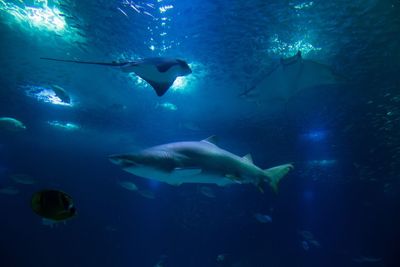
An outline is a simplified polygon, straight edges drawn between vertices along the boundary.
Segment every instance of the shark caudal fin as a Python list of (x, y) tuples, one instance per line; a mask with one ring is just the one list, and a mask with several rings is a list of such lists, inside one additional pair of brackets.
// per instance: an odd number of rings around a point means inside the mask
[(284, 164), (278, 166), (267, 169), (264, 170), (264, 175), (268, 177), (269, 183), (273, 191), (276, 193), (278, 192), (278, 186), (280, 181), (288, 172), (294, 168), (295, 167), (291, 164)]

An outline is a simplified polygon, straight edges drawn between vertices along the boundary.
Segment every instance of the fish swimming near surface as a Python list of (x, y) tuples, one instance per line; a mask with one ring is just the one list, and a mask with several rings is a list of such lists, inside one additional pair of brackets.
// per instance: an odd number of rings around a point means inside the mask
[(118, 183), (121, 187), (126, 189), (130, 191), (138, 191), (138, 187), (133, 183), (128, 181), (119, 181)]
[(58, 59), (43, 57), (40, 59), (55, 61), (75, 63), (107, 66), (120, 68), (124, 72), (130, 73), (133, 72), (152, 86), (158, 96), (163, 96), (172, 85), (177, 77), (189, 75), (193, 72), (186, 61), (180, 59), (159, 57), (142, 59), (137, 61), (117, 62), (106, 63), (104, 62), (96, 62), (72, 60)]
[(19, 190), (15, 187), (11, 186), (7, 186), (7, 187), (0, 188), (0, 194), (11, 195), (15, 195), (19, 193)]
[(172, 111), (177, 111), (178, 109), (176, 105), (170, 102), (164, 102), (162, 103), (157, 103), (155, 107), (156, 108), (161, 108), (165, 110)]
[(213, 190), (209, 187), (205, 186), (201, 186), (199, 190), (201, 194), (209, 198), (215, 198), (216, 196)]
[(64, 103), (66, 104), (70, 104), (71, 103), (71, 99), (68, 93), (61, 87), (57, 85), (52, 85), (52, 89), (57, 97)]
[(13, 174), (9, 176), (15, 181), (15, 182), (20, 184), (31, 185), (36, 183), (36, 179), (31, 176), (27, 174), (23, 174), (22, 173), (18, 174)]
[(268, 182), (272, 189), (277, 193), (279, 181), (294, 167), (290, 164), (285, 164), (264, 170), (256, 166), (253, 162), (250, 154), (241, 157), (220, 148), (216, 144), (216, 137), (212, 136), (204, 140), (170, 143), (145, 149), (137, 153), (119, 154), (109, 156), (110, 161), (118, 165), (124, 170), (138, 176), (163, 182), (173, 185), (179, 185), (185, 183), (195, 183), (216, 184), (220, 186), (224, 186), (232, 184), (255, 184), (262, 193), (264, 182)]
[(255, 219), (259, 222), (262, 223), (271, 223), (272, 221), (272, 217), (268, 215), (259, 213), (255, 213), (257, 214), (254, 214)]
[(273, 102), (277, 103), (282, 102), (284, 103), (289, 101), (293, 97), (303, 90), (319, 86), (334, 85), (343, 82), (345, 79), (334, 73), (329, 66), (314, 61), (308, 60), (303, 58), (300, 50), (296, 55), (288, 58), (281, 58), (279, 63), (268, 73), (253, 86), (238, 95), (249, 100), (254, 100), (258, 102)]
[(1, 117), (0, 120), (0, 130), (4, 130), (14, 132), (26, 130), (27, 127), (20, 121), (14, 118), (8, 117)]

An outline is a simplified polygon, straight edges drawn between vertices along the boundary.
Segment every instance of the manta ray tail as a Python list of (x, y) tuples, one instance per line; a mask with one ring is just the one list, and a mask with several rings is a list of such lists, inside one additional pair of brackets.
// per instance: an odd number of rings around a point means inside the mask
[(284, 164), (282, 165), (281, 165), (264, 170), (264, 174), (268, 177), (270, 186), (271, 186), (272, 190), (276, 193), (278, 192), (278, 186), (280, 181), (288, 172), (294, 168), (292, 164)]
[(109, 66), (120, 67), (132, 62), (119, 62), (121, 63), (115, 62), (108, 63), (104, 62), (99, 62), (81, 61), (75, 60), (57, 59), (53, 58), (41, 57), (40, 59), (48, 60), (53, 61), (63, 62), (74, 63), (83, 64), (98, 65)]

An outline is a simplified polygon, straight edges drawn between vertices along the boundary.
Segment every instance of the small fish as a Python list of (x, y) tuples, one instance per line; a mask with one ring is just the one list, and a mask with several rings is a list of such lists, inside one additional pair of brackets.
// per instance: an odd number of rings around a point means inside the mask
[(205, 186), (201, 186), (200, 189), (200, 193), (205, 196), (209, 198), (214, 198), (216, 197), (214, 191), (209, 187)]
[(255, 213), (257, 214), (254, 214), (255, 219), (261, 223), (270, 223), (272, 222), (272, 218), (271, 216), (259, 213)]
[(6, 187), (0, 188), (0, 192), (1, 194), (10, 195), (15, 195), (19, 193), (19, 191), (16, 187), (10, 186)]
[(121, 187), (126, 189), (130, 191), (138, 191), (138, 187), (133, 183), (128, 181), (119, 181), (118, 183)]
[(144, 197), (148, 199), (155, 199), (155, 196), (153, 192), (148, 190), (142, 190), (137, 192), (139, 193), (139, 194)]
[(105, 230), (111, 232), (116, 232), (117, 230), (117, 228), (113, 226), (107, 226), (106, 225)]
[(117, 10), (121, 12), (125, 17), (129, 18), (126, 12), (124, 12), (121, 8), (117, 7)]
[[(45, 218), (42, 218), (42, 225), (52, 228), (56, 228), (60, 223), (60, 221), (57, 221)], [(64, 223), (63, 221), (64, 225), (66, 224), (65, 220)]]
[(11, 175), (12, 180), (16, 181), (15, 182), (20, 184), (31, 185), (36, 183), (36, 180), (32, 177), (30, 175), (24, 174), (15, 174)]
[(172, 111), (176, 111), (178, 109), (176, 105), (172, 103), (168, 102), (165, 102), (161, 103), (157, 103), (155, 107), (158, 108), (162, 108), (166, 110)]
[(61, 87), (57, 85), (51, 85), (52, 89), (55, 94), (62, 102), (66, 104), (70, 104), (71, 103), (71, 99), (68, 93)]
[(14, 132), (26, 130), (26, 126), (20, 121), (14, 118), (8, 117), (1, 117), (0, 120), (0, 130), (12, 131)]
[(300, 231), (298, 232), (301, 237), (307, 240), (312, 240), (314, 239), (314, 235), (309, 231), (303, 230), (304, 231)]
[(216, 261), (218, 262), (222, 262), (225, 261), (225, 260), (228, 255), (229, 254), (224, 253), (222, 254), (217, 255)]
[(310, 247), (307, 241), (302, 241), (301, 244), (302, 248), (306, 251), (307, 251), (311, 248)]
[(304, 249), (304, 247), (306, 243), (307, 247), (306, 251), (307, 250), (311, 248), (311, 246), (315, 248), (319, 248), (321, 246), (319, 242), (315, 239), (314, 235), (309, 231), (305, 231), (299, 231), (298, 233), (302, 238), (302, 245)]
[(71, 197), (65, 193), (57, 190), (43, 190), (38, 192), (37, 192), (32, 196), (31, 203), (31, 207), (34, 212), (43, 218), (49, 219), (55, 221), (62, 221), (70, 218), (76, 215), (76, 209), (74, 205)]

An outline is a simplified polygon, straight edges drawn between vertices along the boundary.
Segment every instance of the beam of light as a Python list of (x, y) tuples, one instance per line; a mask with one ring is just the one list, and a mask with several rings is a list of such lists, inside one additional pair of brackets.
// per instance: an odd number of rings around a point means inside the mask
[(304, 2), (300, 4), (294, 5), (293, 8), (297, 10), (300, 10), (312, 7), (314, 4), (314, 2), (312, 1), (308, 2)]
[(204, 78), (207, 74), (204, 65), (201, 64), (196, 62), (193, 62), (188, 64), (192, 70), (193, 72), (192, 74), (185, 76), (177, 77), (171, 88), (173, 92), (185, 92), (190, 91), (194, 88), (196, 87), (198, 81)]
[(27, 96), (37, 99), (39, 101), (52, 104), (55, 105), (67, 106), (72, 107), (74, 103), (66, 103), (61, 100), (51, 88), (49, 88), (41, 86), (29, 85), (25, 85), (27, 86), (22, 86), (22, 89), (24, 89)]
[(51, 121), (49, 121), (47, 122), (47, 123), (52, 126), (59, 129), (70, 131), (75, 131), (80, 129), (81, 127), (78, 125), (74, 123), (70, 122)]
[(66, 27), (66, 22), (64, 17), (59, 14), (63, 13), (56, 7), (49, 8), (46, 4), (42, 7), (35, 7), (25, 6), (21, 7), (13, 3), (10, 3), (3, 0), (0, 0), (0, 10), (4, 11), (13, 16), (16, 21), (21, 23), (25, 23), (32, 27), (39, 28), (37, 29), (42, 30), (53, 31), (57, 33), (61, 33)]
[(327, 137), (327, 132), (322, 130), (312, 130), (314, 131), (310, 131), (301, 135), (302, 139), (303, 139), (314, 142), (319, 142), (325, 140)]
[(17, 23), (21, 27), (30, 32), (33, 28), (40, 32), (52, 32), (67, 40), (84, 42), (85, 38), (78, 34), (77, 29), (69, 27), (64, 16), (66, 15), (55, 6), (49, 7), (47, 1), (38, 1), (30, 6), (14, 4), (4, 0), (0, 0), (0, 15), (5, 14), (11, 15), (12, 20), (7, 21), (10, 23), (13, 21)]
[(311, 167), (329, 167), (334, 166), (337, 162), (337, 160), (333, 159), (323, 159), (321, 160), (310, 160), (305, 163)]

